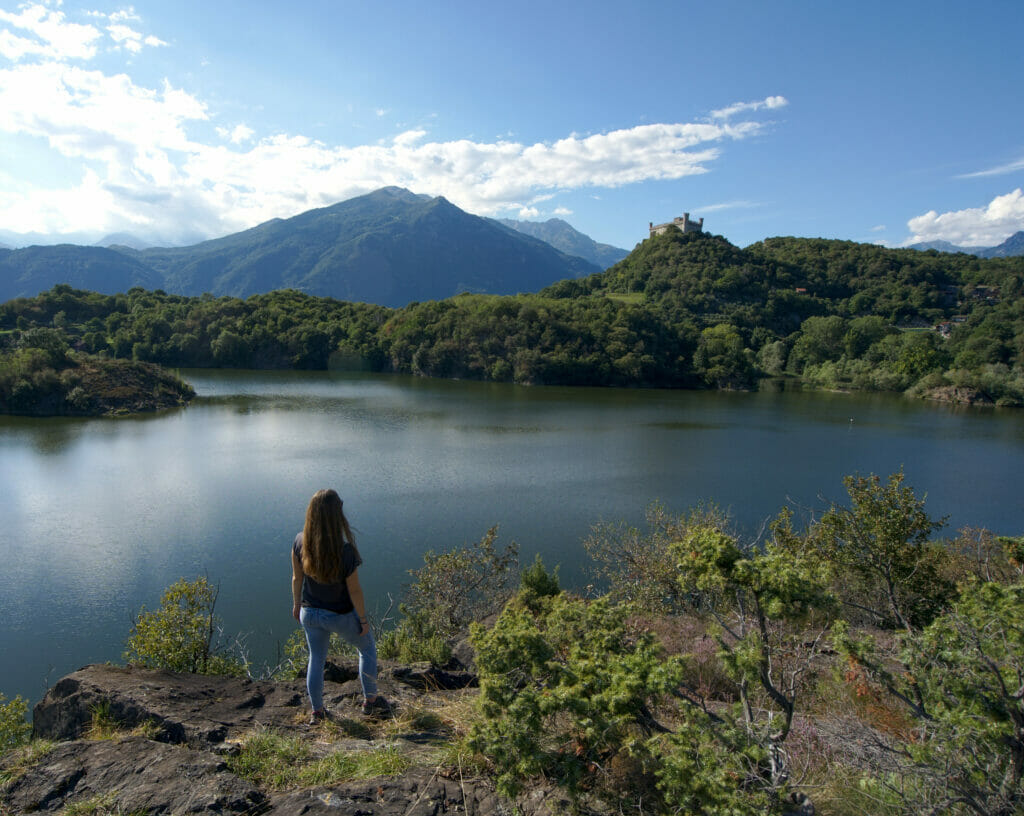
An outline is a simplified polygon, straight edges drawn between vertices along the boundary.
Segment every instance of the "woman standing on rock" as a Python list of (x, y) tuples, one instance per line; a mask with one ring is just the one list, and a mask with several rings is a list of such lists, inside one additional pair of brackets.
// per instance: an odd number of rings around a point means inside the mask
[(377, 694), (377, 658), (375, 640), (367, 621), (364, 597), (356, 571), (362, 561), (343, 510), (342, 500), (334, 490), (320, 490), (311, 499), (306, 512), (304, 528), (295, 538), (292, 548), (292, 584), (293, 616), (303, 626), (309, 650), (307, 688), (312, 708), (310, 724), (321, 722), (327, 717), (323, 702), (324, 671), (330, 636), (334, 632), (359, 652), (359, 673), (364, 699), (362, 710), (365, 715), (389, 711), (386, 700)]

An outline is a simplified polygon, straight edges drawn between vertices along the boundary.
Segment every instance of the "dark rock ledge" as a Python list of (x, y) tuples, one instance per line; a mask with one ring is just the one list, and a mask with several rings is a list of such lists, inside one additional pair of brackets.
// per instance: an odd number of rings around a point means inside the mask
[[(389, 734), (386, 740), (415, 758), (411, 769), (403, 775), (280, 792), (264, 790), (230, 772), (224, 756), (238, 751), (238, 743), (254, 730), (264, 728), (311, 740), (318, 750), (367, 750), (382, 745), (369, 728), (366, 739), (342, 739), (325, 746), (315, 731), (304, 725), (308, 712), (303, 681), (268, 682), (92, 664), (61, 679), (34, 709), (34, 736), (59, 743), (0, 790), (0, 813), (49, 813), (106, 796), (111, 812), (157, 814), (360, 814), (364, 816), (437, 816), (451, 812), (473, 816), (506, 816), (515, 812), (543, 816), (565, 805), (536, 790), (514, 803), (496, 795), (487, 779), (446, 777), (445, 769), (429, 763), (424, 752), (430, 733)], [(381, 691), (400, 708), (427, 696), (465, 695), (476, 679), (466, 671), (440, 671), (424, 666), (395, 666), (384, 663), (380, 673)], [(355, 665), (329, 665), (324, 700), (335, 718), (360, 719), (356, 706), (360, 698)], [(99, 741), (86, 738), (96, 711), (117, 724), (125, 735)], [(435, 746), (449, 738), (447, 734), (432, 735)], [(145, 725), (144, 735), (128, 732)]]

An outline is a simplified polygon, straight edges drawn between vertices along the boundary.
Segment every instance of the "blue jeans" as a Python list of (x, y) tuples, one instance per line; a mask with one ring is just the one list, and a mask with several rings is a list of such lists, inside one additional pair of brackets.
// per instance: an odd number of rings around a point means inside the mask
[(375, 641), (371, 630), (360, 636), (361, 625), (356, 611), (340, 614), (314, 607), (301, 607), (300, 622), (305, 633), (309, 650), (309, 659), (307, 671), (307, 689), (313, 710), (318, 711), (323, 710), (324, 670), (331, 633), (336, 633), (346, 642), (356, 648), (359, 654), (359, 675), (364, 697), (373, 697), (377, 692), (377, 657)]

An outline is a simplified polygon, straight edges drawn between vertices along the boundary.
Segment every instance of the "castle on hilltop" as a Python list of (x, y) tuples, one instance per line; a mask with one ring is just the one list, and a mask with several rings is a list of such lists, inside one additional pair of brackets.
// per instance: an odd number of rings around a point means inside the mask
[(657, 225), (649, 221), (650, 236), (664, 233), (671, 228), (675, 228), (684, 233), (697, 232), (702, 232), (704, 218), (703, 217), (696, 221), (691, 220), (688, 213), (684, 213), (682, 217), (673, 218), (673, 221)]

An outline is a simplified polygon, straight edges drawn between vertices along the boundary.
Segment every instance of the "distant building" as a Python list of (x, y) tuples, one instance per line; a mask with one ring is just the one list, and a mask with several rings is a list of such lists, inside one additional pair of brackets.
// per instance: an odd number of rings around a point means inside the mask
[(673, 218), (673, 221), (658, 225), (654, 225), (653, 222), (649, 222), (650, 236), (664, 233), (670, 229), (675, 228), (684, 233), (697, 232), (702, 232), (704, 217), (700, 218), (699, 221), (692, 221), (689, 216), (689, 213), (684, 213), (682, 217)]

